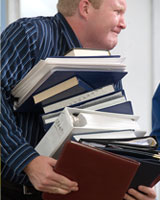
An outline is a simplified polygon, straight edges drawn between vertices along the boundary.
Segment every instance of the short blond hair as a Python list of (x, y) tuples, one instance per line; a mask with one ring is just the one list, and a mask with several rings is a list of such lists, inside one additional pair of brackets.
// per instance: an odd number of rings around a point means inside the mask
[[(77, 7), (78, 9), (79, 2), (82, 0), (59, 0), (57, 4), (57, 6), (58, 12), (59, 12), (65, 16), (73, 16), (75, 14)], [(100, 6), (103, 0), (88, 0), (92, 5), (95, 9), (99, 9)]]

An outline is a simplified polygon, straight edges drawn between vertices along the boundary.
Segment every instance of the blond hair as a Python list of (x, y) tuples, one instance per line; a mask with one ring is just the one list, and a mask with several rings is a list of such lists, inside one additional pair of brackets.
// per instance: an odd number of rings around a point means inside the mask
[[(59, 12), (65, 16), (73, 16), (75, 14), (77, 7), (78, 9), (79, 2), (82, 0), (59, 0), (57, 4), (57, 6), (58, 12)], [(102, 0), (88, 0), (92, 5), (95, 9), (99, 9), (100, 6), (102, 2)]]

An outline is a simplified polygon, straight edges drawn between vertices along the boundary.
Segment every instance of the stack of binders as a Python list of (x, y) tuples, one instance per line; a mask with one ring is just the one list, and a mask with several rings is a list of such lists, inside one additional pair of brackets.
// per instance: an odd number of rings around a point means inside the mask
[[(108, 92), (113, 92), (117, 89), (119, 81), (127, 74), (126, 67), (123, 63), (124, 58), (122, 58), (119, 56), (104, 56), (70, 57), (65, 56), (61, 57), (56, 57), (48, 58), (37, 63), (29, 72), (12, 90), (12, 94), (15, 99), (14, 109), (21, 112), (26, 111), (34, 111), (44, 113), (49, 112), (44, 108), (49, 105), (52, 105), (65, 99), (71, 98), (84, 93), (96, 90), (108, 85), (114, 85), (109, 87)], [(55, 108), (49, 110), (50, 112), (56, 110)], [(105, 94), (105, 90), (103, 94), (101, 90), (101, 95)]]
[[(14, 98), (14, 109), (18, 112), (38, 112), (40, 115), (46, 132), (65, 107), (73, 107), (106, 112), (115, 112), (129, 114), (133, 114), (131, 102), (126, 100), (125, 92), (122, 87), (121, 82), (122, 78), (127, 74), (126, 67), (124, 64), (124, 59), (118, 55), (109, 56), (107, 51), (95, 50), (88, 50), (94, 53), (100, 52), (98, 56), (68, 56), (48, 58), (37, 63), (32, 69), (12, 90), (12, 94)], [(86, 53), (87, 49), (83, 49), (80, 51)], [(68, 53), (72, 53), (75, 51), (80, 49), (75, 49)]]
[[(103, 184), (107, 178), (104, 174), (105, 167), (111, 161), (110, 158), (113, 158), (109, 174), (115, 174), (115, 169), (118, 179), (114, 179), (117, 183), (118, 193), (112, 192), (107, 194), (105, 188), (98, 190), (103, 193), (100, 199), (102, 200), (108, 197), (113, 200), (122, 199), (129, 186), (136, 188), (140, 184), (151, 186), (155, 185), (160, 179), (160, 162), (159, 153), (157, 149), (158, 144), (156, 138), (145, 136), (146, 132), (141, 129), (138, 124), (138, 116), (134, 115), (131, 101), (127, 100), (125, 92), (122, 86), (121, 82), (127, 73), (123, 58), (119, 55), (111, 56), (106, 53), (102, 55), (96, 51), (96, 55), (92, 56), (65, 56), (48, 58), (37, 63), (33, 68), (12, 90), (12, 94), (14, 98), (14, 108), (16, 112), (38, 112), (44, 126), (45, 134), (35, 148), (40, 155), (50, 156), (59, 160), (54, 170), (76, 181), (82, 181), (82, 191), (73, 193), (67, 198), (79, 200), (97, 199), (96, 194), (91, 194), (94, 189), (92, 181), (83, 177), (78, 175), (79, 171), (91, 170), (95, 173), (93, 165), (94, 159), (99, 159), (102, 166), (104, 162), (103, 173), (96, 172), (101, 178)], [(87, 167), (83, 164), (80, 168), (72, 166), (72, 162), (66, 165), (67, 160), (76, 160), (76, 152), (81, 157), (77, 157), (77, 163), (87, 162)], [(53, 196), (46, 193), (43, 196), (44, 200), (57, 199), (66, 200), (66, 196)], [(116, 166), (112, 163), (120, 163), (126, 170), (129, 165), (131, 170), (126, 174), (124, 169), (118, 171), (120, 166)], [(90, 165), (83, 153), (90, 154), (90, 150), (92, 155)], [(82, 178), (90, 185), (90, 192), (85, 190), (84, 184)], [(68, 173), (61, 169), (63, 165), (67, 167)], [(124, 185), (118, 182), (125, 177)], [(74, 155), (72, 155), (71, 147), (75, 148)], [(112, 187), (116, 184), (113, 181)], [(146, 180), (141, 178), (146, 176)], [(154, 173), (149, 172), (153, 169)]]

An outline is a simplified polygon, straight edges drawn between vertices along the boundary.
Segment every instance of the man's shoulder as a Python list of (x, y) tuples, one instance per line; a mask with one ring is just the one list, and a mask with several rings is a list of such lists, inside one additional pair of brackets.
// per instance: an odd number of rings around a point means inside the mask
[(50, 32), (54, 31), (52, 30), (57, 30), (59, 22), (57, 22), (56, 16), (51, 16), (47, 17), (43, 16), (40, 16), (36, 17), (27, 17), (21, 18), (12, 23), (4, 30), (2, 35), (6, 35), (7, 31), (9, 33), (15, 32), (15, 30), (20, 33), (23, 34), (23, 33), (27, 35), (28, 35), (28, 37), (32, 36), (33, 34), (40, 35), (45, 32), (45, 33)]
[(30, 17), (26, 17), (18, 19), (15, 23), (16, 23), (22, 26), (26, 27), (30, 26), (41, 27), (47, 28), (45, 27), (52, 27), (56, 26), (57, 29), (59, 25), (59, 24), (64, 23), (64, 17), (59, 13), (58, 13), (53, 16), (44, 16)]
[(37, 16), (39, 17), (35, 17), (27, 18), (28, 17), (18, 19), (15, 23), (16, 23), (25, 27), (26, 26), (35, 26), (37, 27), (47, 25), (52, 25), (53, 23), (54, 20), (55, 22), (55, 17), (53, 16), (46, 17), (44, 16)]
[(55, 17), (49, 17), (40, 16), (36, 17), (32, 17), (28, 18), (30, 17), (21, 18), (8, 25), (4, 31), (2, 32), (2, 36), (5, 35), (7, 34), (5, 33), (10, 33), (15, 32), (15, 30), (19, 32), (23, 32), (24, 30), (24, 32), (29, 34), (29, 32), (33, 32), (31, 31), (37, 32), (45, 28), (48, 28), (54, 26), (54, 23), (53, 23), (55, 19)]

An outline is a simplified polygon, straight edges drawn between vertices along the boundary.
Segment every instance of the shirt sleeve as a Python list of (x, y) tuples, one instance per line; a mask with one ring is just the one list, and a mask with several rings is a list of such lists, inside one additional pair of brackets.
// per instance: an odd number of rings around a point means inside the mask
[(26, 74), (33, 66), (35, 62), (36, 33), (32, 28), (28, 29), (32, 34), (27, 33), (23, 26), (18, 22), (11, 24), (2, 34), (1, 37), (1, 85), (2, 91), (1, 104), (2, 102), (1, 109), (1, 141), (2, 149), (1, 147), (2, 155), (2, 162), (10, 168), (16, 174), (21, 173), (25, 166), (34, 158), (39, 155), (34, 149), (26, 140), (22, 133), (21, 129), (18, 125), (16, 119), (13, 108), (13, 98), (11, 95), (11, 90)]
[(153, 97), (152, 102), (152, 131), (151, 135), (153, 135), (157, 136), (157, 137), (159, 144), (159, 150), (160, 148), (160, 83)]

